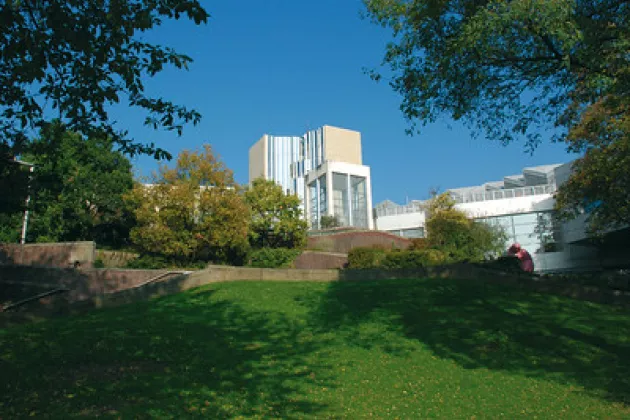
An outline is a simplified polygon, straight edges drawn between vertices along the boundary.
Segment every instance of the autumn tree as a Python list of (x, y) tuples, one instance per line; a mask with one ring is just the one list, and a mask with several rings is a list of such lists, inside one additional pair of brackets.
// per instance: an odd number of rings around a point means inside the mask
[(129, 205), (133, 207), (138, 225), (131, 230), (132, 241), (142, 253), (163, 256), (169, 260), (179, 263), (184, 263), (200, 261), (237, 264), (243, 263), (248, 247), (248, 233), (249, 211), (244, 201), (239, 187), (234, 180), (232, 172), (214, 155), (210, 146), (205, 144), (203, 150), (194, 152), (184, 151), (179, 154), (175, 166), (171, 168), (165, 165), (161, 165), (151, 184), (137, 184), (127, 198)]
[(146, 153), (161, 158), (170, 156), (167, 152), (151, 143), (147, 144), (136, 141), (121, 127), (116, 127), (109, 115), (112, 105), (121, 103), (128, 107), (145, 111), (145, 125), (181, 133), (185, 123), (197, 123), (200, 119), (199, 113), (158, 96), (151, 96), (145, 92), (144, 79), (155, 75), (170, 66), (186, 70), (192, 59), (167, 47), (147, 42), (144, 34), (171, 19), (187, 18), (197, 24), (206, 23), (208, 14), (197, 0), (68, 0), (64, 1), (48, 0), (33, 1), (7, 0), (0, 3), (0, 117), (0, 154), (19, 155), (33, 133), (45, 127), (54, 118), (61, 120), (67, 130), (79, 133), (86, 138), (107, 137), (125, 153)]
[(427, 217), (426, 226), (428, 234), (425, 247), (437, 250), (444, 254), (446, 261), (481, 261), (489, 257), (499, 255), (505, 248), (507, 237), (501, 229), (478, 221), (470, 220), (464, 212), (455, 208), (455, 202), (447, 192), (433, 197), (426, 206)]
[(394, 40), (388, 45), (384, 60), (385, 72), (373, 72), (374, 78), (387, 77), (393, 89), (402, 96), (401, 109), (410, 123), (410, 133), (444, 115), (468, 124), (475, 132), (505, 143), (524, 138), (529, 150), (533, 150), (552, 126), (556, 126), (552, 140), (567, 142), (569, 150), (583, 153), (568, 184), (561, 187), (558, 203), (568, 215), (579, 213), (587, 202), (592, 215), (591, 227), (596, 230), (628, 222), (627, 213), (621, 205), (626, 202), (630, 184), (624, 176), (611, 183), (594, 174), (609, 170), (616, 173), (622, 172), (627, 159), (626, 145), (628, 136), (626, 120), (629, 111), (630, 47), (630, 1), (563, 0), (559, 1), (531, 0), (438, 1), (416, 0), (365, 0), (367, 15), (375, 22), (393, 30)]
[(251, 218), (249, 236), (251, 245), (256, 248), (302, 248), (306, 242), (307, 223), (302, 217), (302, 212), (300, 208), (300, 200), (295, 194), (286, 194), (281, 186), (270, 180), (256, 179), (244, 194), (245, 200), (251, 211)]

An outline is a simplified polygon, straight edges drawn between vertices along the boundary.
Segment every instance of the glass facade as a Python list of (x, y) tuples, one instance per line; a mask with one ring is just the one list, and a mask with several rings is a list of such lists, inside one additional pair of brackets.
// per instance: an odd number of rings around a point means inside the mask
[(328, 209), (327, 198), (326, 175), (321, 175), (318, 180), (319, 182), (319, 218), (317, 221), (317, 226), (318, 226), (322, 216), (327, 214)]
[(506, 247), (513, 243), (517, 242), (531, 253), (538, 252), (545, 252), (545, 244), (560, 243), (559, 231), (552, 221), (552, 212), (538, 212), (482, 218), (475, 219), (495, 226), (501, 226), (504, 230), (508, 237)]
[(348, 174), (333, 173), (332, 177), (333, 197), (333, 212), (341, 226), (350, 226), (350, 213), (348, 197)]
[(319, 201), (317, 185), (317, 182), (313, 182), (309, 184), (310, 216), (310, 224), (313, 229), (319, 229), (319, 216), (318, 218), (319, 211), (318, 207)]
[(366, 181), (365, 177), (350, 175), (351, 193), (352, 226), (356, 227), (363, 228), (369, 228), (367, 217), (368, 213), (367, 205), (366, 186)]
[(409, 238), (424, 238), (425, 236), (425, 231), (423, 227), (419, 227), (417, 228), (401, 229), (388, 231), (388, 232), (402, 237)]

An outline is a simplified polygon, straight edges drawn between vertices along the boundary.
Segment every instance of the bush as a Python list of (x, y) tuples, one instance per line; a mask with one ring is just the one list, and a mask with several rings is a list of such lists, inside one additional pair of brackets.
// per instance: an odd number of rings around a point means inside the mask
[(283, 268), (290, 267), (295, 259), (302, 251), (298, 249), (282, 248), (262, 248), (253, 251), (250, 255), (250, 265), (254, 267), (265, 268)]
[(350, 250), (348, 254), (348, 268), (355, 269), (368, 269), (380, 267), (381, 263), (388, 253), (384, 248), (368, 247), (357, 247)]
[(484, 267), (504, 271), (513, 272), (518, 271), (518, 272), (522, 271), (519, 259), (515, 256), (502, 256), (494, 260), (486, 262), (482, 264)]
[(424, 250), (428, 248), (428, 242), (426, 238), (413, 238), (412, 240), (411, 238), (411, 243), (407, 250), (412, 251), (417, 251)]
[(413, 269), (422, 268), (424, 265), (424, 253), (419, 251), (396, 251), (387, 253), (381, 264), (382, 268), (389, 269)]
[(170, 267), (171, 265), (168, 260), (164, 257), (155, 255), (147, 254), (143, 254), (138, 257), (127, 262), (126, 268), (137, 269), (160, 269)]
[(93, 268), (105, 268), (105, 265), (102, 259), (98, 258), (94, 260), (93, 264)]
[(328, 229), (333, 228), (340, 227), (340, 224), (338, 219), (337, 216), (333, 215), (332, 216), (328, 215), (322, 215), (320, 219), (320, 223), (321, 229)]

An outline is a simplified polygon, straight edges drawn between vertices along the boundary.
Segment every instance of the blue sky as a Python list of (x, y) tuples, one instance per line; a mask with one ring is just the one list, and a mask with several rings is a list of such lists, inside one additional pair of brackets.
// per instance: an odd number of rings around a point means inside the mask
[[(112, 116), (138, 140), (155, 142), (175, 155), (182, 149), (194, 149), (208, 142), (235, 173), (238, 182), (246, 183), (248, 175), (248, 148), (264, 134), (299, 134), (325, 124), (361, 131), (364, 164), (371, 166), (374, 204), (386, 199), (401, 203), (407, 199), (424, 199), (432, 186), (444, 189), (480, 184), (520, 172), (524, 166), (568, 162), (571, 158), (560, 144), (545, 143), (531, 156), (525, 152), (524, 144), (513, 144), (506, 147), (483, 138), (474, 139), (466, 128), (445, 118), (426, 127), (421, 134), (411, 137), (405, 134), (407, 124), (399, 109), (400, 99), (386, 83), (374, 83), (362, 70), (379, 66), (390, 32), (360, 18), (361, 0), (320, 0), (316, 1), (288, 0), (203, 1), (212, 17), (207, 25), (198, 27), (187, 21), (169, 23), (145, 36), (147, 40), (170, 46), (194, 59), (189, 71), (169, 70), (146, 82), (147, 92), (196, 109), (204, 116), (197, 127), (187, 126), (181, 138), (172, 133), (154, 131), (142, 126), (143, 114), (120, 110)], [(147, 174), (158, 166), (150, 157), (133, 159), (138, 174)]]

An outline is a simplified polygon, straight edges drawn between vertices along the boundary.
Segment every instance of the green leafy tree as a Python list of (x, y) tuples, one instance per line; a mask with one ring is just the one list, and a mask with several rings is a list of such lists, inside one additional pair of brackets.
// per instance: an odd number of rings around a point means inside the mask
[(251, 245), (256, 248), (302, 248), (306, 243), (307, 222), (301, 218), (300, 199), (295, 195), (285, 194), (281, 186), (270, 180), (255, 179), (251, 187), (245, 193), (245, 200), (251, 211), (251, 218), (249, 236)]
[(79, 134), (65, 131), (61, 124), (52, 124), (44, 130), (41, 137), (30, 144), (25, 158), (36, 165), (31, 182), (31, 212), (27, 236), (28, 241), (47, 242), (93, 240), (102, 245), (121, 246), (127, 243), (130, 229), (134, 223), (133, 216), (124, 206), (123, 197), (133, 186), (133, 177), (129, 160), (120, 152), (114, 150), (111, 139), (97, 137), (85, 139)]
[(556, 196), (556, 207), (562, 220), (570, 219), (587, 211), (588, 227), (589, 233), (594, 236), (610, 230), (630, 225), (630, 150), (630, 102), (622, 103), (616, 99), (612, 105), (610, 100), (595, 104), (586, 111), (580, 122), (570, 133), (568, 137), (569, 144), (574, 150), (584, 152), (584, 156), (573, 163), (573, 174), (566, 183), (561, 186)]
[(322, 215), (320, 219), (320, 224), (322, 229), (326, 229), (335, 228), (340, 226), (340, 223), (337, 216), (335, 215)]
[(248, 248), (248, 234), (249, 211), (243, 199), (239, 186), (235, 183), (232, 172), (214, 155), (210, 146), (205, 144), (203, 151), (184, 151), (179, 154), (175, 167), (161, 166), (152, 183), (147, 185), (137, 184), (127, 197), (128, 205), (133, 208), (138, 224), (131, 230), (131, 237), (134, 244), (142, 253), (161, 256), (171, 261), (182, 263), (205, 261), (219, 263), (243, 264)]
[(111, 105), (125, 103), (128, 107), (146, 110), (145, 125), (181, 132), (184, 124), (201, 120), (199, 113), (159, 97), (150, 96), (145, 92), (144, 79), (155, 75), (168, 66), (186, 69), (192, 60), (170, 48), (146, 42), (144, 34), (169, 19), (187, 18), (198, 24), (207, 22), (208, 14), (197, 0), (68, 0), (64, 1), (48, 0), (33, 1), (7, 0), (0, 3), (0, 106), (0, 152), (19, 155), (28, 141), (29, 133), (45, 127), (52, 118), (58, 118), (66, 125), (66, 129), (82, 134), (87, 138), (106, 137), (128, 154), (145, 153), (161, 158), (170, 156), (167, 152), (151, 144), (138, 143), (122, 129), (116, 127), (109, 117)]
[(451, 262), (460, 261), (480, 261), (500, 254), (504, 249), (507, 238), (504, 232), (498, 227), (491, 226), (487, 224), (470, 220), (464, 212), (455, 208), (455, 202), (447, 192), (432, 198), (427, 206), (428, 217), (426, 223), (428, 233), (427, 242), (427, 247), (441, 251)]
[(630, 107), (630, 2), (607, 0), (513, 0), (456, 1), (398, 0), (365, 0), (368, 16), (377, 23), (392, 29), (395, 40), (388, 45), (384, 60), (389, 73), (372, 73), (376, 80), (387, 74), (391, 85), (403, 97), (401, 109), (411, 124), (410, 133), (444, 115), (466, 122), (475, 132), (505, 143), (524, 138), (529, 149), (534, 150), (551, 124), (557, 126), (553, 140), (567, 141), (569, 150), (586, 154), (575, 164), (575, 172), (567, 186), (562, 186), (558, 202), (568, 216), (578, 214), (586, 202), (593, 211), (591, 227), (594, 231), (628, 222), (627, 196), (630, 186), (626, 177), (607, 184), (604, 176), (595, 175), (606, 169), (618, 174), (626, 168), (628, 129), (626, 120)]

